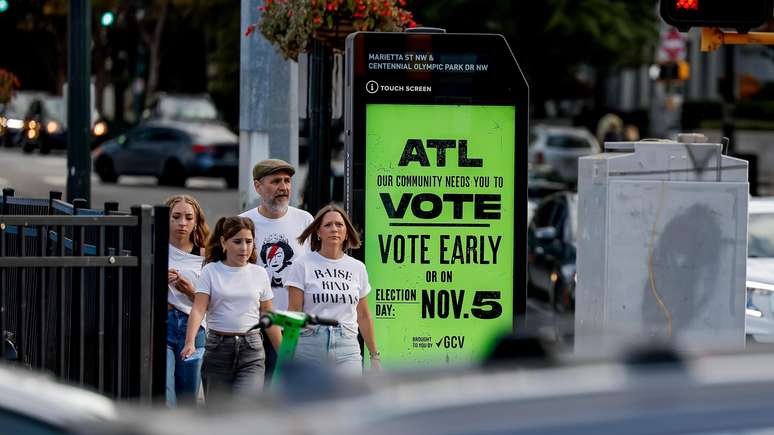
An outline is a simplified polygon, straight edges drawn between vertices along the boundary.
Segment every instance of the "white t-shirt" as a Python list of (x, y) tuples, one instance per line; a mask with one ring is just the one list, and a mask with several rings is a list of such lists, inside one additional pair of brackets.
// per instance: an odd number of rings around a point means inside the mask
[[(169, 243), (168, 263), (168, 268), (177, 270), (180, 276), (184, 278), (190, 282), (192, 286), (196, 285), (200, 277), (204, 258), (200, 256), (185, 252), (170, 244)], [(190, 315), (192, 307), (193, 301), (184, 294), (179, 291), (173, 286), (169, 284), (168, 289), (168, 303), (172, 305), (179, 310)], [(206, 327), (206, 323), (203, 319), (201, 326)]]
[(260, 315), (260, 302), (273, 299), (273, 295), (266, 272), (263, 268), (251, 263), (241, 267), (230, 267), (221, 262), (213, 262), (204, 266), (196, 288), (197, 293), (209, 294), (210, 299), (207, 314), (209, 328), (220, 332), (243, 333), (259, 322)]
[(306, 211), (293, 207), (289, 207), (286, 213), (282, 218), (274, 219), (268, 218), (262, 215), (254, 208), (244, 212), (239, 216), (251, 218), (255, 226), (255, 244), (258, 264), (264, 267), (268, 273), (274, 295), (273, 308), (280, 310), (287, 310), (288, 302), (287, 287), (284, 281), (290, 265), (298, 258), (310, 252), (309, 241), (303, 245), (298, 243), (297, 238), (313, 221), (313, 217)]
[(371, 289), (365, 265), (361, 262), (345, 254), (342, 258), (334, 260), (324, 257), (317, 252), (311, 252), (295, 262), (286, 278), (286, 285), (298, 288), (304, 292), (304, 299), (303, 312), (321, 317), (338, 320), (342, 326), (354, 332), (358, 331), (357, 316), (357, 305), (360, 299), (368, 295)]

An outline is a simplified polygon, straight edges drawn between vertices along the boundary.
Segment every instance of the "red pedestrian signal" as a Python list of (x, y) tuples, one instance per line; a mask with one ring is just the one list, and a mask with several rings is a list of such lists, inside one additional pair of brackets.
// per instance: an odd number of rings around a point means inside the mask
[(735, 29), (741, 33), (745, 33), (751, 29), (760, 26), (774, 15), (774, 0), (744, 0), (740, 1), (720, 0), (660, 0), (660, 13), (664, 21), (682, 31), (687, 31), (692, 27), (708, 27), (731, 28)]
[(687, 10), (698, 10), (698, 0), (676, 0), (675, 8), (678, 10), (682, 9)]

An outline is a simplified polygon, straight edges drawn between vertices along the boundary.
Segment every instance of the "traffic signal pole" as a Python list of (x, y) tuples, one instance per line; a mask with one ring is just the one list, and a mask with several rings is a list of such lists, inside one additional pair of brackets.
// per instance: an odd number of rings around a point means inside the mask
[(70, 0), (69, 4), (68, 27), (69, 45), (67, 103), (67, 144), (68, 148), (67, 157), (67, 200), (72, 203), (76, 199), (84, 199), (88, 208), (90, 205), (90, 126), (91, 122), (90, 99), (90, 86), (91, 58), (90, 54), (91, 32), (90, 14), (91, 10), (90, 0)]
[(743, 34), (731, 31), (724, 31), (718, 28), (710, 27), (702, 27), (701, 44), (701, 52), (708, 52), (713, 51), (724, 45), (747, 45), (751, 44), (766, 45), (774, 45), (774, 33), (760, 32), (751, 32)]

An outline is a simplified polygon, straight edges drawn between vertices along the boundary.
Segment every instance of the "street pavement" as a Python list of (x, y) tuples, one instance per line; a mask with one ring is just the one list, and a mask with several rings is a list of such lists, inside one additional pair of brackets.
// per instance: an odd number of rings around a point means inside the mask
[[(118, 201), (120, 210), (128, 210), (131, 206), (141, 204), (156, 205), (161, 204), (170, 195), (183, 193), (194, 196), (200, 202), (211, 226), (219, 217), (240, 214), (238, 191), (227, 189), (223, 179), (195, 178), (189, 179), (185, 188), (159, 186), (155, 177), (120, 176), (117, 184), (103, 184), (94, 173), (91, 178), (91, 206), (100, 209), (106, 201)], [(23, 154), (19, 148), (0, 148), (0, 187), (10, 187), (15, 189), (15, 197), (48, 198), (49, 191), (56, 190), (66, 195), (66, 153), (61, 151), (44, 156), (37, 154)]]

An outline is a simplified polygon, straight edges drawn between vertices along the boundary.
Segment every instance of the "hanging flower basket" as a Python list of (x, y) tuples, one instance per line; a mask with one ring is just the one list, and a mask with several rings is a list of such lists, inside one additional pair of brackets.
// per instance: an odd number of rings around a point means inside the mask
[(315, 30), (313, 37), (314, 39), (318, 39), (326, 45), (336, 50), (343, 50), (345, 45), (346, 38), (349, 34), (357, 31), (353, 22), (346, 20), (342, 20), (338, 22), (330, 29), (323, 26)]
[(274, 44), (285, 58), (297, 60), (298, 54), (309, 51), (312, 39), (317, 39), (336, 49), (343, 49), (346, 36), (355, 31), (398, 31), (418, 25), (413, 21), (412, 13), (404, 9), (405, 0), (262, 0), (262, 17), (260, 22), (250, 25), (247, 30), (247, 36), (258, 29), (264, 37)]

